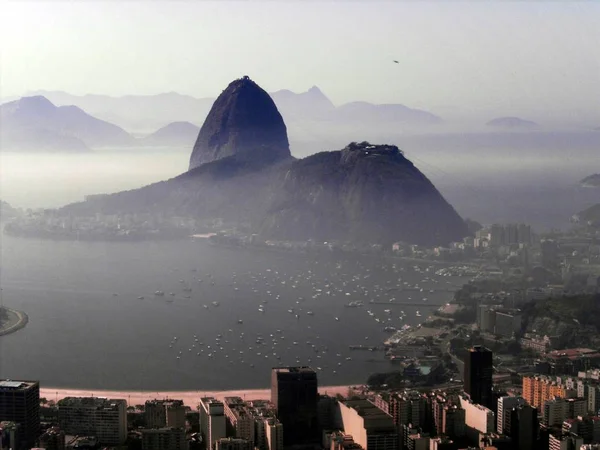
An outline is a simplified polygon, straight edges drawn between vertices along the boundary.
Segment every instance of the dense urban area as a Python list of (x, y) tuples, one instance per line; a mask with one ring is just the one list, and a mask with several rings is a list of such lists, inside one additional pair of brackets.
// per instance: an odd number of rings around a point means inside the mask
[[(333, 396), (319, 393), (317, 372), (309, 367), (278, 367), (271, 372), (271, 398), (247, 401), (239, 397), (200, 397), (191, 405), (179, 399), (152, 399), (143, 404), (131, 404), (125, 398), (69, 397), (54, 400), (40, 397), (40, 384), (36, 381), (0, 381), (1, 449), (43, 448), (47, 450), (112, 448), (154, 450), (202, 449), (211, 450), (280, 450), (286, 448), (374, 450), (466, 449), (471, 448), (535, 450), (578, 450), (600, 448), (600, 248), (597, 223), (579, 223), (576, 216), (571, 231), (537, 235), (525, 224), (482, 226), (471, 221), (474, 235), (447, 247), (424, 248), (399, 242), (386, 249), (379, 245), (358, 247), (343, 243), (257, 241), (255, 236), (219, 231), (205, 235), (216, 245), (275, 248), (287, 251), (331, 251), (381, 254), (385, 258), (411, 261), (429, 269), (436, 278), (456, 273), (472, 279), (454, 294), (454, 299), (414, 328), (407, 326), (393, 332), (384, 343), (359, 350), (381, 351), (393, 364), (394, 371), (372, 374), (363, 386), (348, 387), (347, 392)], [(112, 218), (110, 222), (117, 227), (135, 223), (125, 218)], [(95, 218), (86, 228), (102, 227), (100, 218)], [(29, 214), (27, 220), (39, 221), (43, 214)], [(354, 307), (365, 307), (361, 300), (348, 303)]]

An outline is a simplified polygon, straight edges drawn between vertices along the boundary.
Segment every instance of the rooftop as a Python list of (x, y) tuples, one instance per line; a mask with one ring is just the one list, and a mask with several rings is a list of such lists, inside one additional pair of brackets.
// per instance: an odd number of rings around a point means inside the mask
[(29, 381), (13, 380), (8, 379), (4, 380), (0, 380), (0, 390), (19, 389), (26, 389), (35, 385), (39, 383), (36, 381)]
[(58, 401), (58, 406), (68, 406), (93, 407), (98, 408), (105, 407), (103, 408), (117, 406), (115, 405), (127, 402), (123, 399), (110, 399), (103, 397), (66, 397)]
[(224, 403), (218, 400), (213, 397), (204, 397), (200, 399), (202, 403), (207, 404), (222, 404)]
[(294, 367), (287, 367), (275, 368), (271, 369), (275, 372), (280, 373), (315, 373), (315, 372), (311, 367), (307, 366), (298, 366)]
[(486, 352), (490, 352), (492, 351), (483, 346), (479, 345), (476, 345), (469, 349), (470, 352), (479, 352), (483, 353)]
[(359, 399), (355, 400), (348, 400), (341, 402), (351, 408), (355, 410), (361, 417), (378, 418), (387, 418), (391, 416), (376, 406), (368, 400), (364, 399)]

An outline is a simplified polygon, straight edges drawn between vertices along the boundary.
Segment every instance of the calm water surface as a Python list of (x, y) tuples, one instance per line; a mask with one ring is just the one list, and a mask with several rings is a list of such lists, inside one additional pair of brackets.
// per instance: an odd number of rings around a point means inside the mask
[[(350, 351), (348, 346), (354, 344), (378, 345), (388, 334), (382, 329), (389, 325), (400, 327), (405, 323), (415, 325), (436, 308), (431, 303), (443, 303), (452, 297), (446, 292), (429, 293), (429, 289), (461, 284), (463, 280), (414, 271), (412, 267), (369, 259), (358, 262), (331, 257), (309, 258), (297, 255), (263, 251), (253, 251), (211, 246), (205, 240), (126, 243), (100, 243), (36, 240), (4, 236), (1, 254), (1, 279), (5, 304), (28, 313), (30, 321), (25, 330), (0, 338), (0, 377), (39, 379), (46, 386), (108, 389), (179, 390), (265, 387), (269, 382), (269, 370), (276, 365), (308, 364), (320, 368), (319, 379), (322, 384), (363, 383), (370, 373), (392, 369), (381, 352)], [(398, 303), (420, 301), (419, 306), (396, 305), (367, 305), (356, 308), (344, 307), (349, 301), (374, 299), (387, 301), (393, 297)], [(404, 281), (424, 287), (426, 291), (400, 293), (391, 289)], [(158, 290), (166, 292), (164, 297), (153, 295)], [(437, 284), (423, 279), (427, 277), (439, 280)], [(407, 315), (401, 321), (401, 309)]]

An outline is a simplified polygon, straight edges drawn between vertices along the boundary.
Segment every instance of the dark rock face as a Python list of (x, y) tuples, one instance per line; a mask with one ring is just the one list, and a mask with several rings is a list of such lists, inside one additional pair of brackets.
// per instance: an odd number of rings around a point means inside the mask
[(359, 144), (353, 143), (340, 151), (323, 152), (292, 163), (272, 190), (275, 194), (272, 205), (260, 227), (261, 234), (270, 237), (297, 240), (313, 238), (327, 240), (351, 240), (387, 243), (398, 241), (427, 245), (441, 245), (458, 240), (469, 234), (466, 224), (446, 201), (427, 178), (407, 159), (397, 147), (389, 145), (374, 145), (364, 142)]
[(280, 161), (291, 157), (285, 124), (275, 104), (268, 93), (247, 77), (232, 81), (214, 103), (198, 135), (190, 160), (189, 170), (195, 169), (203, 164), (231, 156), (235, 156), (242, 159), (251, 158), (259, 158), (265, 163)]

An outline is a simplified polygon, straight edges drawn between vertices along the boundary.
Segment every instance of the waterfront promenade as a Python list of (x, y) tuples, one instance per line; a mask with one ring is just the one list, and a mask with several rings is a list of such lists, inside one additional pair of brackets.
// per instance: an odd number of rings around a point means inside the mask
[(3, 319), (1, 319), (0, 328), (0, 336), (6, 335), (17, 331), (23, 328), (27, 325), (28, 321), (28, 316), (23, 312), (3, 307), (4, 312), (7, 316)]

